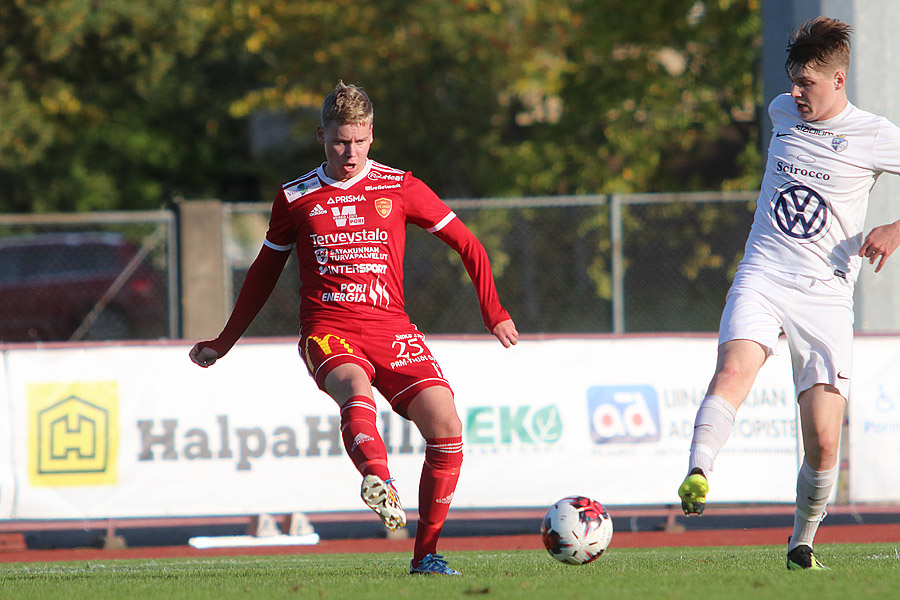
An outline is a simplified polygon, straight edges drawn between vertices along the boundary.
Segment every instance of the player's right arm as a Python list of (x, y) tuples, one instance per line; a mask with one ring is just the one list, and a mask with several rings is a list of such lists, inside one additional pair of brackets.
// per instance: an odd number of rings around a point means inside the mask
[(276, 249), (264, 244), (259, 254), (252, 264), (243, 283), (231, 315), (219, 336), (213, 340), (197, 342), (189, 353), (191, 360), (200, 366), (205, 368), (213, 364), (230, 350), (262, 308), (273, 290), (290, 254), (290, 250)]
[(203, 368), (210, 366), (229, 351), (241, 336), (262, 308), (273, 290), (284, 267), (296, 240), (296, 233), (288, 213), (288, 204), (284, 190), (280, 189), (274, 201), (265, 243), (249, 269), (243, 283), (231, 315), (219, 336), (213, 340), (198, 342), (189, 353), (191, 360)]

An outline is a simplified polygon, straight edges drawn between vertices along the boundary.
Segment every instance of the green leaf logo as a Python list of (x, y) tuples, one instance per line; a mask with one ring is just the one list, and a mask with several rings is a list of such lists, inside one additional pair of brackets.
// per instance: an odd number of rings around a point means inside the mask
[(536, 410), (532, 419), (532, 431), (534, 440), (545, 443), (553, 443), (558, 441), (562, 435), (562, 420), (556, 405), (550, 405)]

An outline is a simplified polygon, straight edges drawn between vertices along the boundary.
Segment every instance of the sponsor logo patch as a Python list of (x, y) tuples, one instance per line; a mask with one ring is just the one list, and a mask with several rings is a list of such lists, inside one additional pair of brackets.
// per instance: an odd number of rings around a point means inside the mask
[(394, 174), (384, 173), (374, 170), (369, 172), (367, 176), (370, 180), (380, 180), (403, 181), (403, 174)]
[(771, 203), (772, 209), (771, 217), (776, 227), (787, 236), (802, 243), (814, 242), (822, 238), (829, 231), (831, 219), (831, 211), (824, 197), (813, 189), (802, 185), (791, 185), (777, 192)]
[(365, 217), (358, 216), (356, 210), (356, 206), (352, 205), (345, 205), (340, 207), (335, 206), (331, 208), (333, 218), (336, 226), (338, 227), (364, 225), (365, 223)]
[(321, 187), (321, 183), (316, 179), (316, 180), (303, 181), (293, 185), (284, 188), (284, 193), (289, 204), (309, 193)]

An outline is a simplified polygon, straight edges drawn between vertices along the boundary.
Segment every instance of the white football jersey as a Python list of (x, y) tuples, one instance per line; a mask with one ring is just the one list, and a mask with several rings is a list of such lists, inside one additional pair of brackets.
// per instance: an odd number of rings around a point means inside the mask
[(881, 172), (900, 173), (900, 129), (885, 118), (862, 110), (850, 104), (838, 115), (825, 121), (807, 122), (800, 117), (793, 99), (789, 94), (781, 94), (770, 103), (769, 113), (773, 127), (767, 162), (753, 223), (742, 262), (823, 279), (841, 277), (852, 283), (857, 279), (862, 259), (857, 256), (864, 236), (863, 228), (870, 190)]

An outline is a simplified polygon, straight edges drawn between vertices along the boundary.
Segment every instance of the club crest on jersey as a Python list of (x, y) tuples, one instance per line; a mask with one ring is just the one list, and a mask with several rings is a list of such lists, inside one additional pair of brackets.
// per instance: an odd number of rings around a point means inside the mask
[(377, 212), (382, 218), (388, 217), (392, 210), (392, 200), (388, 198), (382, 198), (375, 199), (374, 205)]
[(293, 184), (289, 184), (283, 188), (287, 201), (289, 204), (309, 193), (321, 187), (321, 183), (317, 180), (310, 180), (308, 181), (303, 181)]
[(338, 207), (334, 205), (331, 209), (336, 227), (343, 227), (349, 224), (350, 226), (363, 225), (365, 224), (365, 217), (358, 216), (356, 212), (356, 206), (352, 205), (346, 205)]
[(848, 140), (842, 135), (836, 135), (831, 141), (831, 145), (834, 151), (840, 153), (847, 149), (848, 145)]

